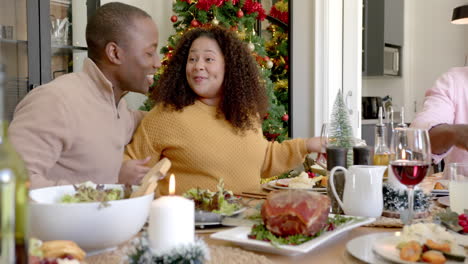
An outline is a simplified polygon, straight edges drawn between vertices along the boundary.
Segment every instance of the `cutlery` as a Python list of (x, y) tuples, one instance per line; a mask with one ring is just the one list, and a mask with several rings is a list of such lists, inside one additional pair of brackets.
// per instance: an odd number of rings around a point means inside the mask
[(164, 158), (157, 163), (156, 163), (144, 177), (141, 183), (139, 188), (133, 192), (130, 197), (132, 198), (146, 195), (155, 191), (158, 181), (164, 178), (171, 166), (171, 162), (168, 158)]

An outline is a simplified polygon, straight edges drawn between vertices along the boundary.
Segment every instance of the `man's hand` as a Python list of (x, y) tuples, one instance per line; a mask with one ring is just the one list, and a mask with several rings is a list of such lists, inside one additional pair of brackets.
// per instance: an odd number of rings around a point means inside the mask
[(146, 164), (150, 161), (151, 157), (148, 157), (142, 160), (128, 160), (123, 162), (119, 173), (119, 183), (124, 184), (138, 185), (142, 182), (141, 181), (146, 174), (150, 169)]
[(468, 150), (468, 125), (461, 124), (459, 125), (454, 125), (442, 124), (433, 127), (429, 130), (429, 134), (431, 143), (432, 153), (437, 154), (441, 154), (447, 151), (453, 146), (463, 149)]
[(453, 129), (455, 130), (455, 146), (462, 149), (467, 150), (468, 150), (468, 125), (461, 124), (459, 125), (453, 125)]

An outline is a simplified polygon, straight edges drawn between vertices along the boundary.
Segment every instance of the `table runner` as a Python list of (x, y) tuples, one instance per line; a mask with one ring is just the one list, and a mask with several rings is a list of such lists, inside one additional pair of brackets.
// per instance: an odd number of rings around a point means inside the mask
[[(273, 262), (269, 260), (264, 256), (238, 248), (223, 246), (209, 245), (210, 255), (210, 260), (205, 264), (217, 264), (221, 263), (226, 264), (243, 264), (247, 263), (252, 264), (273, 264)], [(86, 264), (118, 264), (125, 263), (125, 254), (123, 251), (126, 245), (123, 245), (118, 249), (114, 251), (101, 254), (89, 257), (86, 258)]]

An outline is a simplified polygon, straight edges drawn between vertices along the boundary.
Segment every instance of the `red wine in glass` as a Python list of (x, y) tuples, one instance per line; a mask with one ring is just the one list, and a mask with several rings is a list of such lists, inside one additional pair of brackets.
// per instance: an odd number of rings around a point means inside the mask
[(392, 161), (391, 164), (392, 169), (396, 178), (403, 184), (409, 186), (414, 186), (420, 183), (424, 178), (427, 174), (430, 165), (422, 162), (416, 161)]

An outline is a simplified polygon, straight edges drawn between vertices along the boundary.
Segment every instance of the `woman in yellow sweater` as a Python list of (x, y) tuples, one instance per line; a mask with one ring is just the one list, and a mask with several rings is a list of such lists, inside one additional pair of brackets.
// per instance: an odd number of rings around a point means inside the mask
[[(173, 164), (169, 172), (175, 174), (176, 182), (176, 193), (180, 194), (193, 187), (205, 188), (215, 191), (219, 179), (223, 177), (226, 189), (239, 193), (246, 190), (259, 189), (260, 177), (271, 177), (289, 170), (302, 163), (307, 153), (320, 151), (320, 138), (286, 140), (282, 143), (266, 141), (263, 136), (261, 126), (261, 118), (268, 110), (268, 100), (265, 87), (261, 80), (258, 67), (247, 47), (234, 33), (218, 27), (192, 29), (183, 36), (151, 96), (156, 105), (142, 121), (131, 142), (126, 148), (125, 159), (143, 159), (150, 156), (149, 167), (166, 156)], [(167, 194), (168, 178), (160, 184), (162, 194)]]

